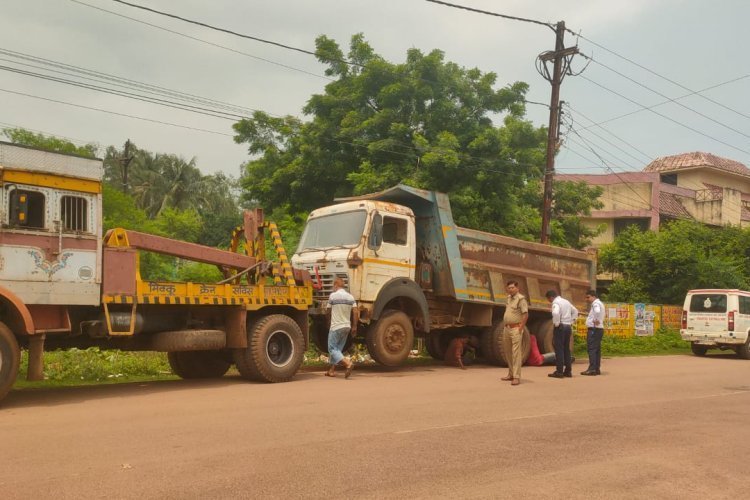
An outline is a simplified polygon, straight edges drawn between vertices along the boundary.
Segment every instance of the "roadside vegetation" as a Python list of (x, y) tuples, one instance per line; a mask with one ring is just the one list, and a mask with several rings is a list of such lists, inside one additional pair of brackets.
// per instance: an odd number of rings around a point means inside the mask
[[(175, 380), (179, 378), (172, 374), (165, 353), (145, 352), (126, 352), (114, 350), (102, 350), (96, 348), (45, 352), (44, 381), (28, 383), (25, 379), (28, 362), (28, 354), (24, 351), (15, 389), (90, 385), (163, 380)], [(682, 341), (677, 330), (671, 329), (659, 329), (653, 336), (628, 338), (604, 337), (602, 344), (603, 357), (629, 356), (683, 354), (690, 353), (689, 343)], [(325, 359), (313, 346), (305, 354), (305, 368), (324, 367)], [(432, 359), (426, 352), (420, 352), (417, 356), (409, 358), (405, 365), (423, 365), (441, 362)], [(586, 349), (585, 338), (577, 337), (573, 354), (578, 358), (586, 358)], [(366, 360), (366, 349), (360, 348), (354, 354), (359, 361)]]

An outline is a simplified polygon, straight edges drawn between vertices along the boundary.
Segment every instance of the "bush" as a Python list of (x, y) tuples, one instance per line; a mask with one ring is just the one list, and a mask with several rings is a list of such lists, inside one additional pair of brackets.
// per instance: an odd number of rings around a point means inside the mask
[[(607, 336), (606, 331), (602, 343), (602, 356), (608, 356), (663, 354), (688, 351), (690, 347), (689, 343), (681, 339), (679, 331), (671, 328), (660, 328), (651, 336), (638, 336), (626, 338)], [(576, 340), (574, 350), (575, 356), (587, 356), (586, 336), (578, 336)]]

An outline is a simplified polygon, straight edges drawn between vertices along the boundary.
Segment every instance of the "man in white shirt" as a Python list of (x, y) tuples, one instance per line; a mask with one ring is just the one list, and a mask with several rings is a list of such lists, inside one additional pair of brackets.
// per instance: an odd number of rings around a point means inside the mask
[[(330, 321), (330, 327), (328, 336), (329, 368), (326, 372), (326, 376), (334, 377), (336, 364), (343, 363), (345, 370), (345, 379), (350, 377), (353, 367), (353, 362), (343, 355), (342, 351), (350, 333), (353, 337), (356, 333), (359, 316), (356, 302), (353, 296), (344, 289), (344, 281), (341, 277), (334, 279), (334, 291), (330, 294), (327, 304), (327, 311)], [(352, 312), (354, 317), (352, 322)]]
[(600, 375), (601, 349), (601, 344), (604, 330), (603, 325), (605, 317), (605, 309), (603, 304), (597, 296), (596, 290), (593, 289), (586, 292), (586, 299), (590, 304), (590, 309), (586, 320), (587, 332), (587, 348), (589, 360), (589, 368), (585, 371), (581, 372), (582, 375), (591, 376)]
[(572, 333), (572, 325), (578, 316), (578, 310), (567, 300), (558, 295), (555, 290), (548, 290), (545, 295), (548, 301), (552, 304), (553, 336), (553, 344), (555, 352), (556, 364), (556, 371), (548, 376), (554, 378), (572, 377), (572, 358), (570, 346), (570, 342)]

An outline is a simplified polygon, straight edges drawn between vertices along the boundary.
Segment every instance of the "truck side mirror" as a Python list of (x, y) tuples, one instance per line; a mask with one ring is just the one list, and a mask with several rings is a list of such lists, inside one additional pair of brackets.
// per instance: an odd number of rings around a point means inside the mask
[(11, 194), (10, 201), (10, 224), (16, 226), (24, 226), (28, 224), (28, 194), (17, 190), (16, 190)]
[(379, 249), (382, 243), (383, 235), (383, 223), (382, 216), (377, 212), (375, 212), (372, 219), (372, 223), (370, 232), (367, 244), (369, 249), (374, 250)]

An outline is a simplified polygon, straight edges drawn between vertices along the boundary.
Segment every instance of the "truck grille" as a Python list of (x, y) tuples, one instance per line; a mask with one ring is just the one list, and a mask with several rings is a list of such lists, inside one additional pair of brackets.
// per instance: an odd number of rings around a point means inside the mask
[[(317, 300), (321, 300), (325, 301), (334, 290), (333, 285), (335, 278), (339, 277), (343, 279), (346, 287), (348, 290), (348, 275), (345, 273), (324, 273), (316, 274), (313, 270), (311, 273), (315, 283), (323, 286), (319, 289), (313, 289), (313, 298)], [(319, 277), (320, 282), (317, 281)]]

